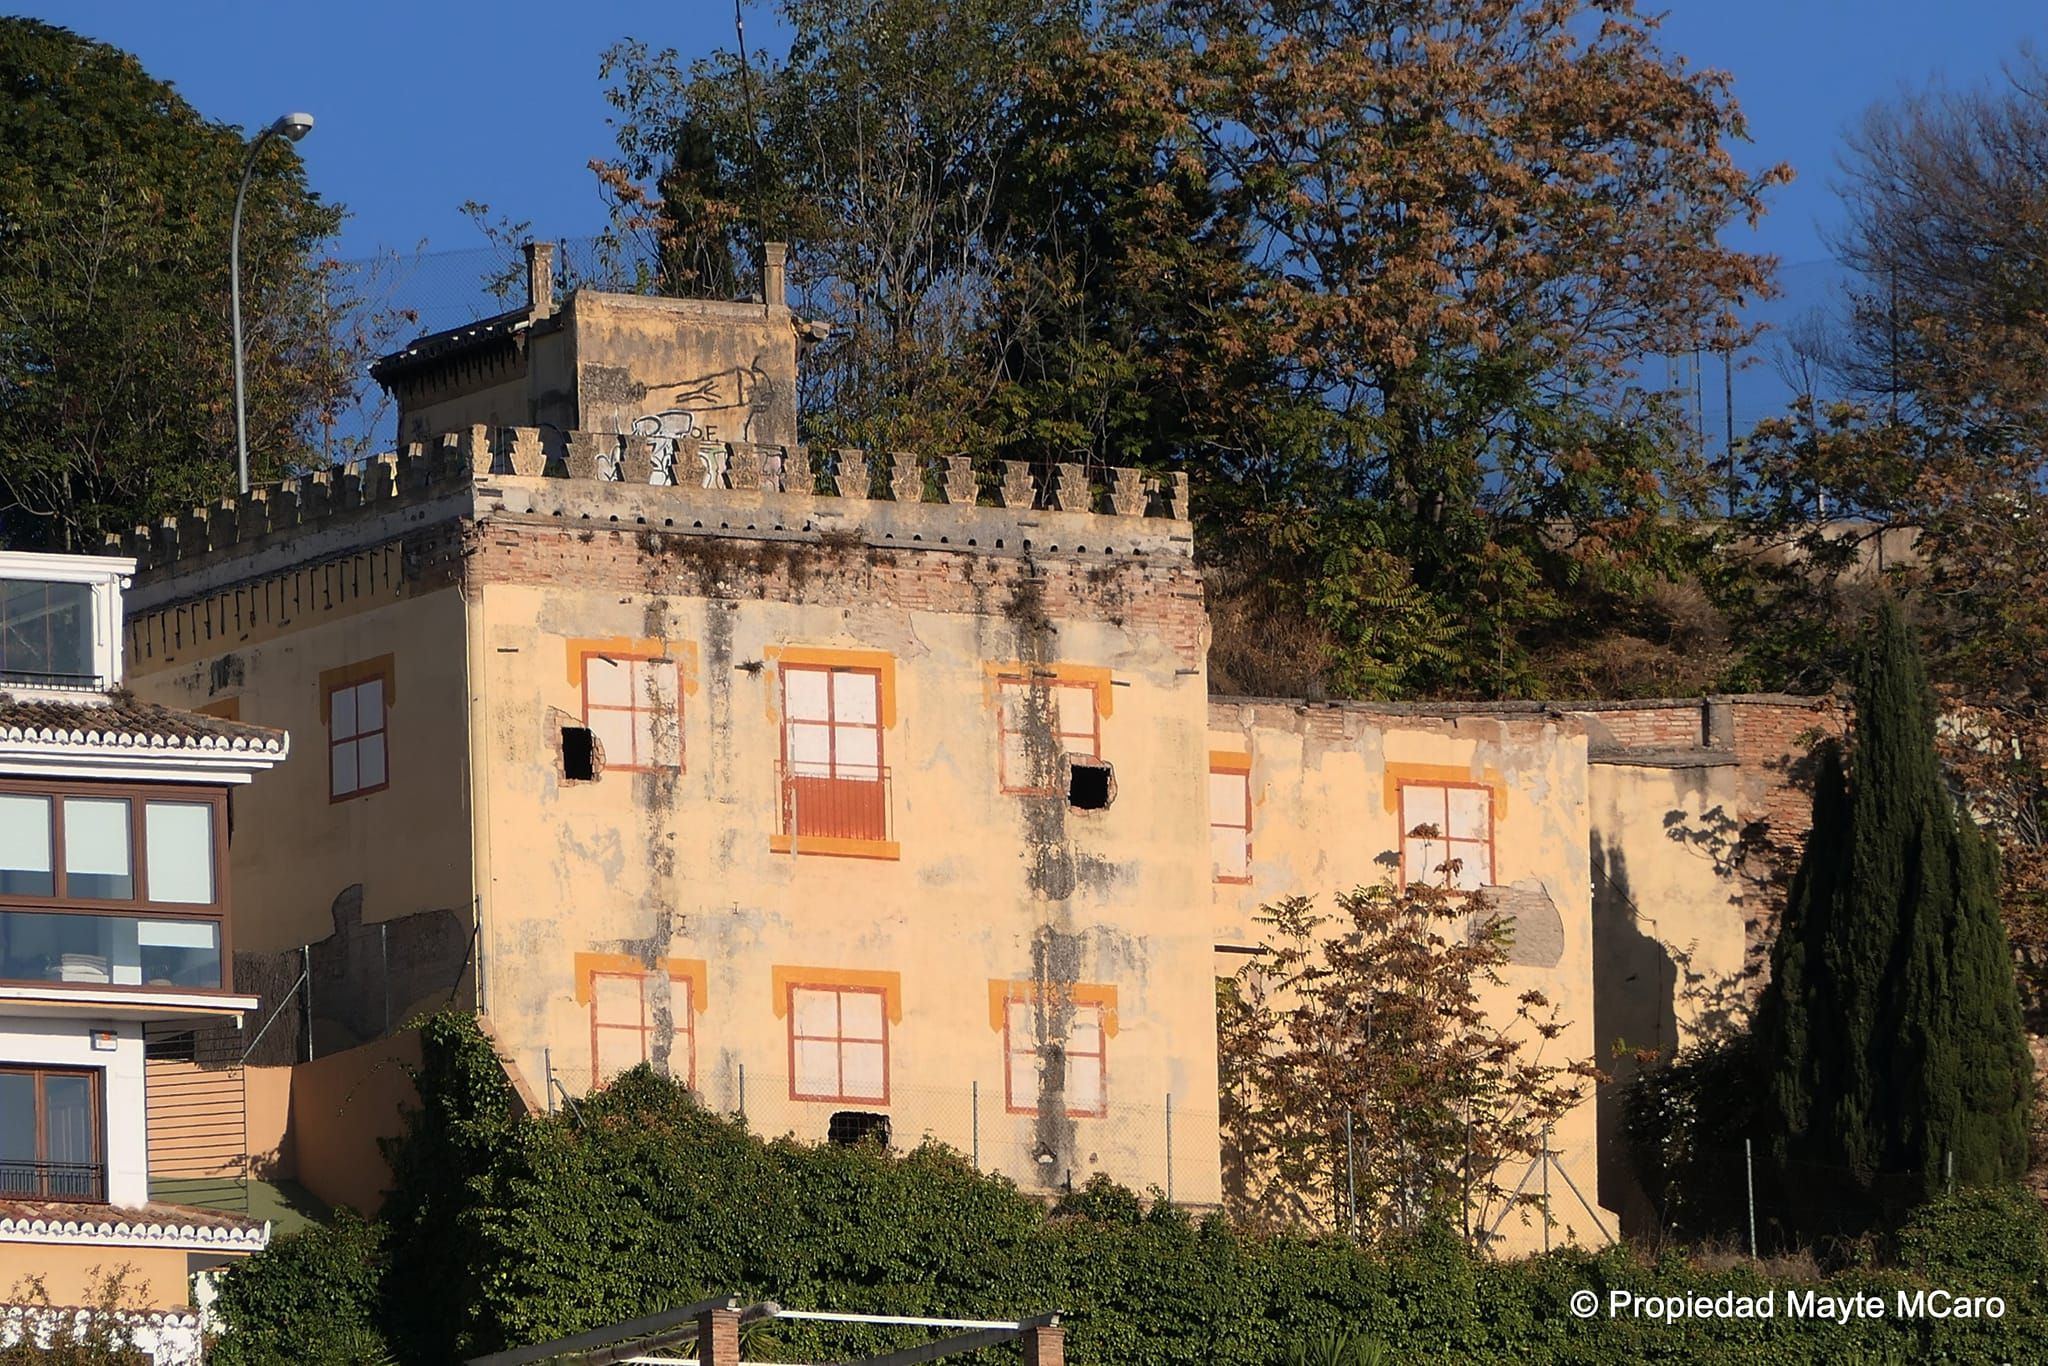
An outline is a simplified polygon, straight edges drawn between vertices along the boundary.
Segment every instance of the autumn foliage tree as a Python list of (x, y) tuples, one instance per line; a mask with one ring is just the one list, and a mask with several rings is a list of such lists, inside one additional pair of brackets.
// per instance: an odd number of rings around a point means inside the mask
[(1847, 222), (1836, 248), (1854, 273), (1845, 308), (1798, 337), (1809, 390), (1789, 417), (1764, 424), (1750, 445), (1754, 477), (1738, 531), (1754, 543), (1787, 547), (1777, 567), (1750, 565), (1722, 594), (1751, 649), (1739, 686), (1816, 689), (1846, 676), (1861, 621), (1879, 586), (1902, 597), (1922, 637), (1951, 722), (1940, 735), (1945, 764), (2001, 847), (2005, 920), (2021, 959), (2024, 1002), (2036, 1028), (2048, 1027), (2048, 602), (2048, 507), (2048, 257), (2048, 61), (2023, 56), (1999, 80), (1966, 89), (1928, 88), (1878, 104), (1852, 133), (1843, 159)]
[[(1501, 1217), (1533, 1201), (1533, 1191), (1515, 1189), (1530, 1162), (1542, 1152), (1549, 1126), (1582, 1100), (1597, 1074), (1587, 1062), (1555, 1055), (1563, 1024), (1540, 992), (1507, 997), (1500, 968), (1508, 960), (1507, 928), (1487, 917), (1483, 900), (1415, 882), (1362, 888), (1337, 896), (1333, 913), (1321, 913), (1308, 898), (1288, 898), (1263, 910), (1264, 953), (1220, 990), (1219, 1027), (1226, 1171), (1236, 1214), (1253, 1224), (1339, 1227), (1368, 1238), (1443, 1222), (1482, 1246)], [(1498, 992), (1491, 1014), (1481, 997)]]
[[(1230, 581), (1326, 639), (1330, 689), (1350, 695), (1499, 694), (1531, 688), (1530, 651), (1547, 633), (1567, 632), (1589, 583), (1625, 589), (1677, 551), (1663, 517), (1688, 505), (1699, 474), (1665, 404), (1632, 373), (1637, 361), (1733, 337), (1735, 303), (1769, 290), (1769, 261), (1721, 246), (1721, 229), (1757, 214), (1777, 170), (1747, 175), (1728, 153), (1745, 130), (1727, 79), (1670, 56), (1630, 0), (1405, 0), (1398, 4), (1009, 0), (789, 0), (790, 50), (779, 64), (722, 52), (692, 65), (629, 42), (606, 59), (622, 154), (600, 172), (632, 222), (694, 260), (786, 233), (795, 278), (834, 331), (809, 364), (811, 440), (1179, 467), (1193, 474), (1213, 558), (1260, 568)], [(1220, 672), (1246, 688), (1262, 684), (1256, 641)]]

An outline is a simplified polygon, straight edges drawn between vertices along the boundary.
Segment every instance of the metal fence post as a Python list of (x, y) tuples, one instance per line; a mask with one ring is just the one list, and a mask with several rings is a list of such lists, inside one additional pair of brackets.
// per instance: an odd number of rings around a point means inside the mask
[(978, 1078), (971, 1081), (971, 1134), (972, 1162), (977, 1171), (980, 1171), (979, 1144), (979, 1123)]
[(1947, 1194), (1952, 1197), (1955, 1191), (1953, 1148), (1947, 1148), (1945, 1152), (1945, 1177)]
[(382, 1025), (383, 1033), (389, 1035), (391, 1027), (388, 940), (388, 922), (379, 922), (378, 926), (380, 946), (380, 971), (382, 994)]
[(1757, 1244), (1753, 1159), (1753, 1141), (1746, 1137), (1744, 1141), (1748, 1210), (1749, 1243), (1752, 1260), (1757, 1260)]
[(551, 1048), (544, 1045), (543, 1052), (547, 1113), (551, 1116), (554, 1112), (554, 1077), (551, 1058)]
[(1169, 1091), (1165, 1097), (1165, 1195), (1168, 1202), (1172, 1202), (1173, 1182), (1173, 1142), (1172, 1095)]
[(1551, 1237), (1552, 1213), (1550, 1189), (1551, 1147), (1551, 1126), (1546, 1124), (1543, 1131), (1541, 1160), (1542, 1172), (1542, 1190), (1544, 1233), (1544, 1249), (1547, 1254), (1551, 1249)]
[(745, 1067), (743, 1062), (737, 1065), (738, 1087), (738, 1114), (743, 1126), (746, 1122), (746, 1086)]
[(1346, 1206), (1348, 1231), (1355, 1237), (1357, 1232), (1357, 1212), (1354, 1155), (1354, 1116), (1348, 1105), (1345, 1114), (1345, 1165), (1347, 1202)]
[(311, 1062), (314, 1057), (313, 1012), (310, 945), (302, 945), (303, 987), (303, 1002), (306, 1061)]

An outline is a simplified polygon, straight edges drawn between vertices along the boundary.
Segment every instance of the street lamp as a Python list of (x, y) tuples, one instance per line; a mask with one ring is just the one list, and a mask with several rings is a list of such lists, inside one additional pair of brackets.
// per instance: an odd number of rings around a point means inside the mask
[(237, 430), (239, 492), (248, 494), (250, 486), (246, 425), (243, 347), (239, 279), (239, 240), (243, 205), (260, 149), (269, 138), (281, 135), (296, 143), (314, 127), (314, 118), (305, 112), (292, 112), (280, 116), (261, 133), (250, 146), (235, 201), (231, 229), (231, 304), (233, 332), (235, 397)]

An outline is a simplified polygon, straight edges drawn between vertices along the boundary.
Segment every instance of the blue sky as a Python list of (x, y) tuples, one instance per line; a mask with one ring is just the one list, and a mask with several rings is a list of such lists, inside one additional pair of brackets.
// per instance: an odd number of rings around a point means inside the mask
[[(732, 12), (721, 0), (461, 3), (443, 0), (236, 4), (207, 0), (46, 0), (21, 10), (126, 48), (209, 116), (256, 128), (290, 107), (314, 112), (319, 126), (302, 147), (315, 186), (353, 210), (341, 246), (343, 256), (365, 256), (379, 247), (461, 249), (484, 245), (457, 208), (465, 198), (485, 201), (547, 235), (585, 235), (600, 226), (603, 212), (585, 164), (612, 146), (597, 71), (601, 49), (628, 34), (693, 55), (732, 40)], [(1794, 264), (1824, 255), (1821, 228), (1833, 220), (1833, 161), (1839, 133), (1871, 102), (1939, 74), (1959, 83), (1991, 73), (2028, 37), (2048, 48), (2048, 5), (2039, 0), (1674, 0), (1666, 14), (1667, 46), (1698, 64), (1730, 70), (1756, 140), (1742, 155), (1754, 165), (1790, 160), (1801, 178), (1779, 194), (1755, 243)], [(748, 5), (749, 43), (775, 47), (780, 32), (770, 7)]]
[[(316, 190), (350, 208), (337, 254), (354, 259), (395, 248), (407, 262), (384, 287), (392, 300), (416, 310), (420, 330), (456, 325), (504, 306), (482, 294), (486, 242), (458, 207), (474, 199), (550, 238), (587, 236), (602, 227), (605, 214), (587, 163), (613, 150), (598, 71), (600, 52), (625, 35), (697, 56), (733, 40), (730, 0), (586, 0), (582, 3), (450, 0), (224, 3), (220, 0), (43, 0), (22, 10), (130, 50), (208, 116), (256, 129), (290, 108), (313, 112), (319, 126), (300, 147)], [(1732, 232), (1730, 242), (1779, 256), (1784, 297), (1753, 309), (1756, 320), (1779, 323), (1830, 301), (1841, 276), (1825, 262), (1827, 231), (1839, 218), (1834, 186), (1840, 135), (1874, 102), (1940, 78), (1959, 85), (1990, 77), (2029, 39), (2048, 51), (2048, 0), (1668, 0), (1664, 45), (1696, 66), (1730, 71), (1753, 138), (1737, 155), (1751, 169), (1789, 161), (1799, 178), (1776, 192), (1759, 230)], [(1768, 335), (1736, 368), (1732, 404), (1722, 403), (1717, 365), (1695, 378), (1682, 358), (1666, 368), (1665, 383), (1701, 395), (1697, 419), (1709, 442), (1781, 411), (1791, 395), (1769, 362), (1777, 344)], [(749, 2), (746, 11), (749, 47), (777, 51), (783, 36), (772, 6)]]

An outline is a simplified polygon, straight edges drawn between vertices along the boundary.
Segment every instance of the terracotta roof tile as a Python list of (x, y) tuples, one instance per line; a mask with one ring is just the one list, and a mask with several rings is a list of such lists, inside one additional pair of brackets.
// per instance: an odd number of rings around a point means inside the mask
[(267, 1242), (267, 1222), (221, 1211), (157, 1202), (131, 1207), (72, 1202), (0, 1199), (0, 1237), (62, 1241), (80, 1237), (106, 1238), (120, 1241), (153, 1242), (170, 1239), (180, 1243), (198, 1242), (230, 1247), (258, 1248)]
[(136, 701), (82, 702), (23, 701), (0, 692), (0, 742), (29, 742), (110, 744), (133, 748), (237, 751), (279, 755), (286, 753), (288, 738), (284, 731)]

